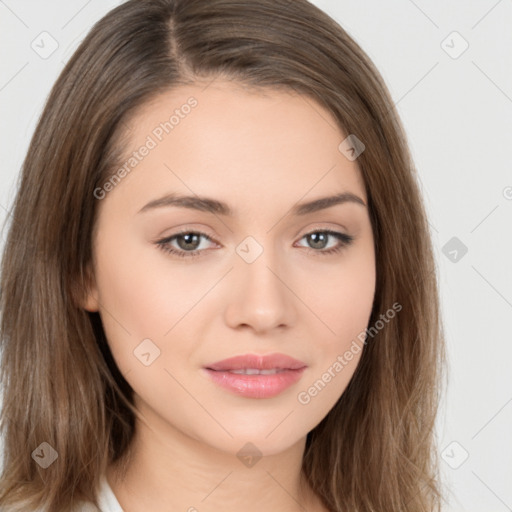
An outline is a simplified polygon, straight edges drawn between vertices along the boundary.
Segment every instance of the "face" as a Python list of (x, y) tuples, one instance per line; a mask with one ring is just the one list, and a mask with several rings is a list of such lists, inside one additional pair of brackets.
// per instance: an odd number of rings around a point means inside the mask
[[(136, 407), (155, 432), (165, 435), (183, 434), (213, 447), (233, 454), (250, 441), (265, 455), (276, 453), (299, 441), (325, 417), (345, 390), (361, 357), (359, 336), (368, 326), (375, 290), (375, 262), (372, 232), (365, 189), (356, 160), (351, 161), (338, 148), (347, 135), (341, 132), (329, 112), (305, 96), (273, 90), (250, 92), (230, 82), (217, 81), (208, 86), (185, 86), (165, 93), (143, 107), (131, 121), (125, 168), (95, 192), (99, 209), (94, 241), (93, 283), (84, 305), (88, 311), (99, 311), (112, 354), (122, 374), (134, 390)], [(287, 360), (268, 360), (271, 375), (245, 375), (205, 369), (226, 358), (250, 354), (257, 359), (242, 362), (241, 367), (258, 369), (258, 356), (283, 354), (301, 363), (293, 370)], [(316, 200), (346, 193), (345, 201), (320, 204)], [(176, 202), (183, 195), (191, 198)]]

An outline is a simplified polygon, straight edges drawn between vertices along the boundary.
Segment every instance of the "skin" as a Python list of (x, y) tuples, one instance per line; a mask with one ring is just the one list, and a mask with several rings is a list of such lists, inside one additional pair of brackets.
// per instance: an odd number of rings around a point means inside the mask
[[(94, 239), (93, 280), (83, 308), (100, 313), (111, 351), (118, 367), (135, 392), (135, 404), (138, 411), (132, 461), (123, 480), (114, 466), (108, 468), (107, 479), (125, 512), (181, 510), (192, 511), (308, 511), (326, 510), (315, 493), (299, 479), (306, 435), (328, 414), (347, 386), (361, 356), (361, 351), (307, 404), (301, 404), (296, 396), (317, 381), (368, 325), (375, 289), (375, 255), (366, 192), (357, 162), (348, 160), (337, 147), (345, 138), (329, 111), (302, 95), (269, 89), (254, 92), (228, 81), (217, 80), (206, 87), (200, 83), (165, 92), (139, 110), (130, 123), (128, 156), (143, 144), (156, 127), (193, 95), (199, 103), (99, 203), (99, 214)], [(273, 398), (245, 398), (219, 387), (202, 374), (203, 366), (241, 353), (265, 354), (282, 352), (308, 364), (299, 382)], [(138, 213), (144, 205), (170, 192), (211, 197), (227, 203), (236, 213), (231, 217), (174, 206), (161, 207)], [(298, 203), (348, 191), (360, 197), (366, 205), (348, 202), (302, 216), (288, 213)], [(182, 229), (206, 233), (213, 241), (202, 236), (193, 247), (178, 238), (168, 244), (178, 251), (202, 250), (198, 258), (172, 256), (164, 252), (155, 242)], [(320, 253), (341, 243), (330, 235), (321, 246), (306, 234), (329, 229), (355, 237), (352, 243), (333, 255)], [(133, 353), (143, 339), (151, 339), (161, 354), (147, 367)], [(250, 235), (264, 251), (250, 264), (235, 250)], [(264, 455), (250, 468), (236, 454), (249, 441)]]

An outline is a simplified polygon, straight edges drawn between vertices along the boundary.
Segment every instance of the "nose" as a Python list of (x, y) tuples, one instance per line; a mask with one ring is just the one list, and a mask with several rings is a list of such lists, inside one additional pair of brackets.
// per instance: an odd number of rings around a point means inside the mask
[(289, 283), (289, 273), (283, 272), (282, 267), (277, 266), (277, 259), (270, 250), (265, 250), (253, 263), (248, 263), (241, 258), (236, 261), (231, 278), (235, 284), (230, 288), (228, 300), (225, 311), (225, 321), (232, 328), (236, 329), (249, 328), (258, 333), (263, 333), (278, 328), (290, 327), (295, 323), (297, 316), (296, 304), (297, 300)]

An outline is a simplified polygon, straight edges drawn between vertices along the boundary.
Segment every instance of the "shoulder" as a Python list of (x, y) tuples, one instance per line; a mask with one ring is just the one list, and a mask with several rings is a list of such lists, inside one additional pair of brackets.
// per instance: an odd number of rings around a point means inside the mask
[(113, 492), (107, 480), (105, 475), (102, 475), (98, 492), (98, 497), (99, 509), (90, 502), (83, 502), (79, 504), (73, 512), (124, 512)]
[[(100, 485), (98, 489), (98, 497), (99, 509), (91, 502), (87, 502), (83, 501), (79, 503), (74, 507), (72, 512), (124, 512), (113, 492), (104, 474), (100, 480)], [(0, 507), (0, 512), (8, 512), (4, 507)], [(44, 512), (41, 509), (34, 512)]]
[[(124, 512), (120, 505), (111, 488), (106, 478), (106, 474), (101, 476), (98, 497), (99, 504), (102, 512)], [(96, 512), (94, 506), (91, 512)], [(89, 512), (89, 510), (85, 510), (82, 512)]]

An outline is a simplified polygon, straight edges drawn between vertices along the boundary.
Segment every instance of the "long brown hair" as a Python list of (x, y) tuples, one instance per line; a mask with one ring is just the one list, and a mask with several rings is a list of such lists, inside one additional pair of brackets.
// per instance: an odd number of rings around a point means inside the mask
[[(394, 303), (401, 304), (401, 311), (365, 344), (359, 365), (343, 395), (321, 423), (307, 435), (302, 474), (330, 511), (439, 511), (442, 498), (435, 437), (435, 425), (445, 361), (435, 262), (417, 175), (393, 101), (377, 69), (356, 42), (328, 15), (305, 0), (128, 0), (97, 22), (73, 55), (53, 87), (30, 144), (23, 166), (2, 263), (1, 288), (1, 331), (3, 404), (1, 422), (4, 445), (3, 471), (0, 487), (0, 505), (15, 510), (69, 511), (80, 500), (95, 502), (100, 475), (128, 452), (134, 429), (132, 390), (112, 360), (98, 313), (89, 313), (77, 305), (87, 283), (98, 202), (93, 192), (111, 176), (122, 155), (121, 133), (128, 117), (157, 94), (178, 86), (220, 76), (255, 89), (294, 89), (331, 111), (343, 134), (356, 134), (366, 147), (356, 160), (365, 182), (375, 242), (377, 281), (370, 326)], [(36, 464), (33, 452), (45, 441), (59, 456), (47, 469)]]

